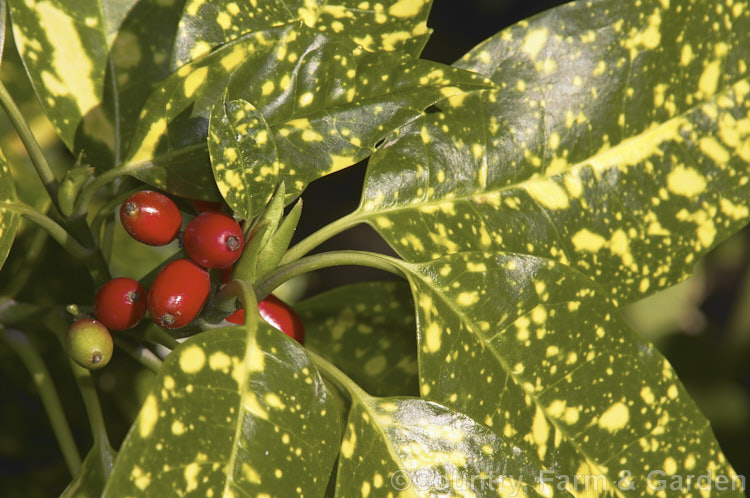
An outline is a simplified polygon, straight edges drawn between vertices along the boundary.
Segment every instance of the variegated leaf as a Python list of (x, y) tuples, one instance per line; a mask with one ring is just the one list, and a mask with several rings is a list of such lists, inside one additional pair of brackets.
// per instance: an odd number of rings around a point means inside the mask
[(201, 0), (188, 0), (181, 18), (174, 50), (172, 56), (172, 68), (177, 68), (244, 34), (260, 31), (301, 19), (307, 26), (330, 36), (338, 35), (349, 38), (369, 51), (401, 51), (418, 56), (430, 35), (427, 22), (432, 0), (390, 0), (371, 2), (352, 0), (325, 1), (319, 0), (262, 0), (248, 3), (224, 0), (208, 2)]
[[(0, 269), (3, 266), (13, 243), (21, 216), (14, 211), (0, 209)], [(9, 166), (4, 156), (0, 152), (0, 203), (5, 202), (11, 202), (17, 199), (15, 186), (12, 174)]]
[[(520, 448), (522, 453), (537, 455), (543, 466), (566, 476), (590, 476), (606, 483), (607, 494), (621, 495), (626, 489), (642, 497), (658, 492), (658, 476), (710, 474), (710, 489), (726, 491), (720, 496), (742, 496), (736, 474), (724, 457), (708, 423), (685, 390), (665, 357), (631, 331), (605, 292), (582, 273), (549, 259), (510, 253), (466, 252), (440, 258), (425, 264), (406, 264), (416, 302), (421, 395), (467, 414)], [(696, 491), (687, 485), (669, 496), (687, 496)]]
[(247, 326), (216, 329), (195, 336), (173, 351), (161, 368), (153, 391), (147, 398), (119, 453), (104, 496), (171, 496), (175, 494), (211, 496), (297, 496), (303, 493), (322, 497), (337, 455), (340, 438), (339, 416), (335, 403), (310, 359), (300, 345), (255, 317), (249, 317)]
[(577, 268), (594, 278), (619, 301), (633, 301), (687, 278), (698, 258), (747, 223), (750, 188), (750, 11), (747, 1), (736, 1), (728, 8), (715, 8), (715, 3), (684, 0), (631, 2), (603, 0), (565, 5), (507, 29), (472, 51), (456, 65), (485, 73), (502, 87), (499, 91), (453, 97), (440, 113), (430, 114), (404, 129), (371, 159), (363, 200), (354, 219), (372, 224), (403, 257), (418, 261), (465, 250), (506, 250), (553, 258)]
[(156, 83), (169, 74), (169, 55), (184, 0), (163, 1), (157, 0), (100, 0), (83, 2), (74, 0), (9, 0), (14, 36), (28, 73), (43, 109), (67, 147), (75, 153), (84, 152), (86, 160), (100, 168), (106, 168), (119, 163), (137, 122), (138, 112)]
[(416, 331), (413, 304), (408, 286), (402, 283), (390, 282), (369, 282), (340, 287), (308, 299), (294, 306), (306, 327), (306, 347), (335, 364), (367, 392), (377, 396), (418, 395)]
[[(248, 220), (259, 214), (269, 201), (278, 183), (277, 177), (280, 165), (278, 152), (271, 128), (262, 115), (252, 104), (244, 100), (227, 101), (222, 97), (215, 104), (210, 116), (208, 149), (213, 165), (214, 179), (222, 185), (221, 192), (228, 205)], [(283, 200), (279, 205), (279, 216), (284, 205)], [(233, 188), (226, 188), (227, 183), (231, 184)]]
[(554, 472), (543, 468), (534, 453), (524, 453), (522, 449), (463, 414), (436, 403), (416, 398), (373, 398), (361, 392), (353, 398), (345, 435), (341, 445), (335, 495), (342, 498), (353, 496), (395, 496), (418, 497), (453, 496), (571, 496), (562, 485), (557, 489)]
[[(223, 152), (211, 160), (219, 189), (229, 199), (243, 199), (248, 196), (247, 185), (265, 175), (285, 179), (289, 199), (299, 194), (310, 181), (352, 165), (371, 154), (376, 143), (393, 130), (417, 118), (423, 109), (442, 99), (471, 90), (492, 87), (492, 83), (479, 75), (399, 54), (367, 52), (348, 41), (329, 38), (297, 22), (244, 36), (181, 68), (156, 90), (145, 106), (127, 160), (145, 166), (136, 174), (140, 179), (174, 193), (186, 196), (200, 194), (207, 171), (205, 157), (208, 120), (213, 105), (226, 89), (226, 101), (242, 99), (254, 106), (274, 132), (270, 137), (258, 136), (254, 141), (263, 146), (262, 140), (275, 140), (279, 164), (256, 165), (250, 170), (240, 161), (230, 163), (229, 159), (242, 157), (229, 151), (236, 143), (218, 144), (215, 149)], [(257, 131), (240, 126), (236, 131), (239, 136)], [(247, 202), (238, 202), (231, 207), (243, 213)], [(195, 154), (198, 162), (184, 160), (188, 154)]]

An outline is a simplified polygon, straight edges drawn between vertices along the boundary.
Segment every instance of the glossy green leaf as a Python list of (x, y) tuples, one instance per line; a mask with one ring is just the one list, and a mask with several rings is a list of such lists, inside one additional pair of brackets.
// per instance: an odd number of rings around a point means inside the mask
[(223, 496), (295, 496), (303, 493), (319, 497), (326, 488), (336, 456), (340, 439), (339, 419), (335, 403), (310, 359), (297, 343), (261, 321), (257, 315), (248, 317), (246, 326), (216, 329), (194, 336), (172, 352), (161, 368), (153, 391), (147, 398), (136, 421), (124, 441), (105, 491), (104, 496), (182, 495)]
[(66, 146), (76, 154), (83, 151), (87, 160), (98, 168), (106, 168), (120, 162), (137, 122), (137, 114), (156, 83), (169, 74), (169, 57), (184, 0), (163, 1), (157, 0), (101, 0), (81, 2), (76, 0), (9, 0), (10, 12), (16, 41), (26, 69), (43, 108)]
[[(14, 211), (0, 209), (0, 267), (1, 269), (7, 257), (14, 240), (18, 227), (20, 216)], [(0, 154), (0, 203), (4, 202), (17, 200), (15, 186), (9, 165), (2, 154)]]
[[(219, 118), (210, 123), (220, 131), (210, 130), (209, 140), (214, 142), (211, 159), (219, 190), (234, 208), (244, 213), (250, 185), (259, 184), (252, 191), (253, 198), (262, 199), (264, 189), (268, 197), (278, 181), (285, 180), (289, 200), (299, 194), (309, 182), (354, 164), (371, 154), (376, 144), (392, 131), (417, 118), (425, 108), (442, 99), (465, 92), (495, 86), (480, 75), (395, 53), (369, 53), (347, 40), (329, 38), (297, 22), (244, 36), (181, 68), (157, 89), (144, 107), (127, 161), (144, 165), (136, 176), (162, 189), (185, 196), (198, 193), (207, 180), (205, 160), (207, 130), (211, 109), (226, 89), (226, 102), (243, 100), (252, 104), (264, 121), (252, 110), (253, 118), (241, 115), (246, 104), (238, 103), (226, 121)], [(256, 162), (250, 153), (254, 144), (264, 161)], [(278, 159), (271, 162), (274, 145)], [(190, 154), (196, 155), (198, 162), (186, 158)]]
[(404, 283), (388, 282), (368, 282), (340, 287), (308, 299), (296, 305), (295, 309), (305, 325), (306, 335), (306, 347), (332, 362), (369, 393), (378, 396), (416, 395), (418, 391), (416, 334), (413, 305), (408, 287)]
[(112, 462), (109, 461), (110, 468), (105, 469), (102, 460), (101, 451), (99, 446), (95, 445), (89, 452), (83, 462), (79, 472), (73, 479), (61, 494), (59, 498), (95, 498), (100, 497), (107, 481), (107, 477), (111, 468)]
[[(269, 201), (278, 183), (278, 153), (275, 141), (267, 137), (273, 137), (273, 131), (260, 112), (249, 102), (242, 100), (226, 101), (221, 99), (216, 102), (210, 116), (208, 148), (213, 164), (214, 179), (224, 185), (231, 181), (232, 188), (222, 188), (221, 192), (228, 205), (246, 219), (253, 219)], [(285, 204), (283, 192), (281, 197), (274, 197), (273, 201), (278, 201), (276, 208), (277, 219), (271, 221), (269, 235), (276, 229)], [(271, 174), (260, 174), (268, 170)]]
[[(580, 272), (549, 259), (520, 254), (463, 252), (421, 264), (406, 264), (416, 302), (421, 395), (467, 414), (520, 448), (521, 453), (537, 455), (545, 468), (554, 468), (560, 475), (598, 475), (609, 491), (629, 489), (639, 496), (655, 491), (652, 471), (681, 476), (711, 472), (712, 486), (730, 485), (736, 476), (721, 451), (708, 423), (687, 393), (669, 363), (653, 346), (640, 339), (628, 326), (604, 291)], [(743, 496), (725, 487), (723, 496)], [(691, 492), (687, 487), (679, 495)]]
[(209, 52), (214, 48), (237, 38), (242, 35), (301, 20), (309, 27), (331, 36), (339, 34), (350, 39), (370, 51), (401, 51), (418, 56), (431, 33), (426, 24), (432, 0), (388, 0), (370, 3), (357, 0), (322, 1), (282, 0), (262, 0), (248, 3), (223, 0), (208, 2), (201, 0), (188, 0), (181, 18), (172, 58), (172, 67), (175, 69)]
[(731, 8), (716, 8), (714, 3), (683, 0), (631, 2), (604, 0), (565, 5), (505, 30), (470, 52), (457, 66), (480, 71), (502, 87), (496, 91), (454, 97), (436, 113), (429, 114), (404, 129), (371, 159), (363, 200), (355, 218), (373, 225), (404, 258), (423, 261), (463, 250), (504, 250), (549, 257), (573, 266), (599, 281), (618, 301), (632, 301), (686, 279), (699, 257), (747, 223), (750, 188), (750, 87), (747, 62), (750, 58), (750, 10), (746, 1), (735, 1)]
[(542, 467), (533, 453), (523, 453), (512, 443), (465, 415), (435, 403), (416, 398), (373, 398), (361, 392), (353, 399), (341, 448), (336, 486), (336, 497), (361, 496), (398, 496), (421, 497), (448, 496), (553, 496), (572, 496), (563, 489), (553, 490), (540, 481), (544, 478), (553, 480), (553, 474)]

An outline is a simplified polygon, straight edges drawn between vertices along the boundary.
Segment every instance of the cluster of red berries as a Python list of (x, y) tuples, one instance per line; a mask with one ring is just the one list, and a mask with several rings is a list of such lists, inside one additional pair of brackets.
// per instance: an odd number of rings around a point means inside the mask
[[(112, 354), (112, 340), (108, 330), (121, 331), (134, 327), (143, 319), (147, 308), (151, 318), (163, 328), (176, 329), (187, 325), (200, 313), (208, 298), (211, 288), (209, 269), (223, 270), (225, 278), (231, 273), (231, 269), (242, 253), (244, 239), (242, 229), (234, 218), (218, 211), (214, 206), (193, 202), (200, 213), (188, 223), (182, 236), (182, 244), (189, 257), (172, 261), (162, 268), (147, 292), (139, 282), (130, 278), (116, 278), (104, 284), (96, 294), (94, 312), (96, 319), (87, 318), (76, 320), (68, 331), (68, 345), (72, 356), (83, 366), (94, 369), (106, 365)], [(140, 242), (154, 246), (167, 245), (178, 237), (182, 223), (182, 216), (176, 204), (166, 195), (153, 191), (145, 190), (132, 194), (120, 207), (120, 221), (129, 235)], [(303, 326), (298, 316), (286, 303), (271, 295), (259, 303), (260, 316), (270, 324), (300, 342), (304, 340)], [(244, 310), (240, 309), (226, 318), (228, 322), (239, 324), (244, 323)], [(96, 342), (94, 338), (105, 335), (109, 340)]]

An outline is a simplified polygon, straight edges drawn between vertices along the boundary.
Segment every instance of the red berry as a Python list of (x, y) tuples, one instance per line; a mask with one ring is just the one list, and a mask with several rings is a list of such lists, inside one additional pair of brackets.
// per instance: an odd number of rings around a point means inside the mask
[(115, 278), (102, 286), (97, 293), (95, 300), (95, 314), (97, 319), (110, 330), (120, 331), (132, 328), (143, 318), (146, 310), (146, 291), (136, 280), (129, 278)]
[(188, 259), (178, 259), (165, 266), (157, 276), (150, 288), (148, 294), (148, 307), (150, 315), (157, 324), (165, 328), (172, 329), (183, 327), (193, 320), (201, 310), (208, 296), (210, 289), (210, 278), (207, 271)]
[(120, 207), (120, 219), (126, 231), (135, 239), (143, 243), (154, 246), (166, 245), (176, 238), (181, 226), (182, 220), (180, 212), (176, 205), (169, 197), (154, 191), (145, 190), (132, 194)]
[(85, 318), (74, 321), (69, 328), (66, 334), (66, 346), (69, 354), (74, 361), (85, 368), (92, 369), (98, 369), (104, 367), (111, 359), (113, 352), (113, 343), (111, 335), (107, 329), (103, 324), (96, 320), (88, 318)]
[[(304, 343), (305, 336), (304, 327), (301, 320), (294, 310), (286, 303), (272, 295), (270, 295), (258, 303), (259, 312), (264, 321), (302, 344)], [(225, 319), (231, 323), (244, 324), (245, 318), (244, 309), (239, 309)]]
[(239, 309), (230, 314), (226, 319), (227, 322), (238, 324), (244, 324), (245, 316), (244, 309)]
[(230, 266), (239, 259), (242, 252), (243, 242), (243, 236), (241, 226), (230, 216), (215, 212), (203, 212), (188, 223), (183, 238), (184, 247), (190, 257), (199, 264), (207, 268), (224, 268)]

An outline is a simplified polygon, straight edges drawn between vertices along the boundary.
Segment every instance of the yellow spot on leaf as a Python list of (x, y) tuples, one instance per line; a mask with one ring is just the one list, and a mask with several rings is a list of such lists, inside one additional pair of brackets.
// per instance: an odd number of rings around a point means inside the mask
[(139, 422), (139, 433), (142, 438), (148, 437), (151, 433), (159, 417), (157, 404), (157, 400), (153, 394), (150, 394), (145, 401), (141, 410)]
[(191, 98), (200, 86), (205, 82), (208, 71), (208, 67), (203, 67), (195, 70), (185, 79), (184, 84), (184, 92), (186, 98)]
[(223, 352), (219, 351), (212, 354), (209, 358), (209, 365), (212, 370), (220, 370), (226, 373), (228, 372), (231, 365), (231, 358)]
[(615, 432), (625, 427), (629, 420), (629, 409), (624, 403), (618, 402), (609, 407), (600, 417), (598, 423), (599, 427), (610, 432)]
[(421, 10), (424, 4), (423, 0), (399, 0), (388, 9), (388, 13), (392, 16), (400, 18), (406, 18), (415, 17)]
[(585, 251), (595, 253), (599, 251), (606, 243), (606, 239), (603, 237), (586, 229), (582, 229), (573, 236), (572, 241), (576, 251)]
[(299, 103), (300, 107), (305, 107), (311, 104), (313, 100), (314, 96), (311, 92), (305, 92), (299, 99)]
[(151, 124), (148, 132), (141, 142), (139, 149), (134, 154), (131, 162), (137, 162), (152, 159), (160, 138), (165, 132), (167, 128), (167, 122), (165, 118), (162, 118)]
[(458, 304), (462, 306), (470, 306), (474, 304), (479, 300), (479, 296), (477, 291), (472, 291), (470, 292), (463, 292), (458, 295), (457, 300)]
[(192, 462), (185, 467), (184, 473), (184, 477), (187, 485), (186, 488), (186, 493), (197, 489), (198, 485), (198, 481), (197, 477), (200, 472), (200, 466), (197, 462)]
[(673, 194), (689, 197), (702, 193), (706, 187), (706, 182), (703, 176), (693, 168), (683, 166), (679, 165), (670, 172), (667, 178), (667, 187)]
[(265, 403), (269, 406), (275, 409), (279, 410), (283, 410), (287, 407), (276, 394), (272, 393), (268, 393), (264, 398)]
[(357, 438), (352, 425), (349, 425), (349, 438), (342, 441), (341, 448), (341, 454), (346, 458), (351, 458), (353, 454)]
[(737, 205), (733, 203), (728, 199), (724, 198), (720, 198), (720, 206), (722, 213), (730, 217), (735, 220), (741, 220), (747, 218), (749, 213), (747, 207), (742, 205)]
[(713, 137), (705, 137), (700, 139), (699, 144), (701, 151), (717, 164), (722, 166), (728, 162), (730, 158), (729, 152)]
[[(91, 60), (78, 33), (75, 20), (64, 11), (54, 6), (53, 2), (39, 2), (34, 7), (40, 24), (45, 30), (45, 34), (52, 49), (52, 54), (45, 54), (45, 60), (49, 61), (54, 72), (56, 80), (60, 82), (58, 90), (63, 94), (69, 94), (78, 108), (81, 117), (99, 104), (101, 92), (94, 85), (96, 74)], [(21, 41), (21, 48), (26, 45)], [(21, 30), (15, 31), (20, 34)]]
[(441, 338), (442, 330), (439, 324), (433, 321), (427, 328), (425, 332), (425, 344), (428, 352), (433, 353), (437, 352), (441, 346)]
[(569, 200), (566, 191), (560, 186), (552, 180), (534, 180), (526, 183), (525, 188), (533, 199), (543, 206), (548, 209), (557, 210), (569, 208)]
[(175, 420), (172, 424), (171, 426), (171, 430), (173, 434), (177, 435), (181, 435), (185, 432), (185, 428), (184, 424), (180, 421), (179, 420)]
[(199, 371), (203, 368), (206, 359), (204, 351), (199, 346), (190, 346), (181, 353), (179, 360), (180, 368), (186, 373), (194, 373)]
[(713, 61), (706, 66), (699, 80), (698, 87), (704, 97), (709, 97), (715, 94), (718, 86), (720, 72), (720, 61)]
[(542, 28), (529, 31), (525, 38), (521, 49), (532, 59), (536, 59), (540, 52), (547, 42), (549, 33), (546, 28)]

